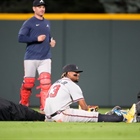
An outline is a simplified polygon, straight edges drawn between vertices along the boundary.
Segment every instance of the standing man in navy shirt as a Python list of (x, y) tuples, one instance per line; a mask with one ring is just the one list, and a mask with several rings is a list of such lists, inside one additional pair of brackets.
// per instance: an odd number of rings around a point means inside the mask
[(33, 2), (33, 6), (34, 16), (24, 22), (18, 34), (18, 41), (21, 43), (25, 43), (27, 44), (24, 59), (24, 76), (22, 85), (20, 91), (20, 104), (27, 106), (29, 106), (29, 99), (31, 94), (32, 88), (33, 88), (35, 84), (35, 80), (36, 72), (37, 71), (39, 76), (38, 80), (40, 81), (40, 86), (36, 87), (41, 89), (39, 96), (40, 98), (40, 110), (44, 110), (45, 98), (46, 100), (47, 92), (51, 85), (51, 47), (55, 47), (56, 41), (51, 37), (50, 30), (50, 24), (48, 20), (47, 20), (43, 17), (45, 12), (46, 5), (44, 1), (42, 0), (34, 0)]

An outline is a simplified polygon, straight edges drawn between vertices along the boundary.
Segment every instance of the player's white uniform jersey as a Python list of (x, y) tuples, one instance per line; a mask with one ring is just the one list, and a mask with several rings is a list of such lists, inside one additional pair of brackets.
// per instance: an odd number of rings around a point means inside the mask
[[(70, 79), (65, 77), (55, 82), (51, 87), (48, 93), (48, 98), (47, 96), (44, 110), (47, 117), (48, 121), (51, 119), (55, 121), (70, 122), (97, 122), (98, 118), (98, 112), (90, 112), (83, 110), (78, 109), (74, 109), (70, 108), (70, 104), (84, 98), (83, 95), (81, 88), (75, 83)], [(58, 112), (55, 116), (51, 117), (49, 116), (55, 113)]]
[(46, 102), (45, 111), (47, 115), (50, 115), (56, 112), (57, 111), (61, 111), (66, 109), (70, 107), (68, 106), (74, 102), (77, 102), (79, 99), (84, 98), (82, 92), (81, 88), (78, 85), (68, 78), (65, 77), (55, 82), (51, 87), (48, 93), (48, 99), (47, 97)]

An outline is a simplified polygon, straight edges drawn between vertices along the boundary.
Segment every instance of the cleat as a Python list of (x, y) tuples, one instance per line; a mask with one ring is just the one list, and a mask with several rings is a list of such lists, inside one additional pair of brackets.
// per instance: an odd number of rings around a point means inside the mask
[[(112, 108), (113, 109), (109, 111), (104, 114), (111, 115), (116, 114), (116, 115), (121, 116), (120, 109), (121, 111), (121, 107), (119, 106), (114, 106), (116, 107)], [(119, 114), (120, 115), (118, 115), (118, 114)]]
[(136, 104), (133, 104), (129, 111), (128, 112), (128, 113), (123, 115), (126, 120), (126, 123), (132, 123), (136, 116)]
[(113, 111), (116, 115), (121, 116), (122, 116), (121, 109), (121, 107), (120, 106), (116, 106), (112, 109), (112, 113)]
[(116, 106), (111, 110), (121, 110), (121, 107), (120, 106)]

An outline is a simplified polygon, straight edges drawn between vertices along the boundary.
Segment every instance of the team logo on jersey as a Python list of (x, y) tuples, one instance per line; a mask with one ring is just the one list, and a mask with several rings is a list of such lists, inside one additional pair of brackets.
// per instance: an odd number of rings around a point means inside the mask
[(36, 26), (39, 26), (39, 24), (36, 24)]

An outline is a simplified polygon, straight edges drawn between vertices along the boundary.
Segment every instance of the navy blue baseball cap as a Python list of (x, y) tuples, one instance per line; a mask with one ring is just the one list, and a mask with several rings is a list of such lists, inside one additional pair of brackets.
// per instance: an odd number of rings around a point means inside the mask
[(35, 7), (43, 5), (46, 6), (45, 2), (43, 1), (45, 0), (34, 0), (33, 3), (34, 8)]
[(77, 66), (73, 64), (67, 64), (69, 65), (65, 65), (63, 68), (63, 73), (70, 72), (75, 72), (80, 73), (84, 71), (80, 70), (79, 70), (78, 66)]

